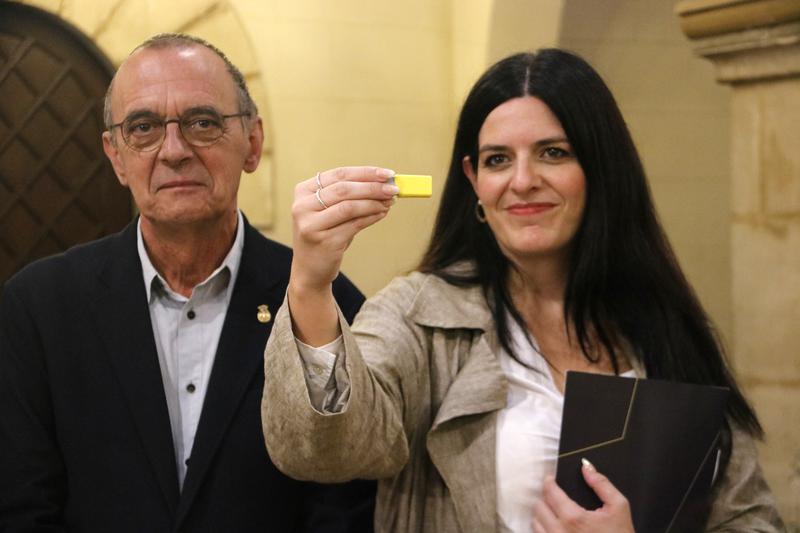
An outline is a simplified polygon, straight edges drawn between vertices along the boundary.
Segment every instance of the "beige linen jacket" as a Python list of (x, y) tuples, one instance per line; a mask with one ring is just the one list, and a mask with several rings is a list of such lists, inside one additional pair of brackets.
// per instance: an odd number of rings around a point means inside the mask
[[(365, 303), (351, 330), (340, 316), (345, 348), (344, 361), (338, 361), (335, 379), (347, 403), (339, 413), (321, 413), (311, 406), (286, 301), (279, 311), (265, 354), (265, 383), (262, 412), (265, 439), (272, 461), (285, 473), (298, 479), (331, 482), (360, 478), (379, 479), (375, 521), (377, 532), (483, 533), (496, 531), (495, 414), (506, 405), (508, 383), (494, 354), (499, 350), (489, 309), (479, 287), (459, 288), (431, 275), (414, 273), (392, 281), (386, 288)], [(732, 459), (716, 496), (708, 531), (774, 532), (783, 530), (770, 491), (763, 480), (752, 440), (746, 434), (736, 431)]]

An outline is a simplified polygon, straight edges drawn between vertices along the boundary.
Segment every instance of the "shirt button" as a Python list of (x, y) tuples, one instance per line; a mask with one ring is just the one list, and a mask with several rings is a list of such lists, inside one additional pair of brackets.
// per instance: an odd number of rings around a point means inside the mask
[(195, 314), (194, 310), (189, 310), (187, 314), (188, 319), (193, 320), (196, 316), (196, 312)]
[(315, 364), (313, 366), (312, 364), (312, 369), (315, 374), (320, 375), (324, 370), (324, 369), (321, 365)]
[(186, 387), (186, 390), (190, 393), (191, 393), (195, 392), (196, 388), (194, 384), (193, 383), (189, 383)]

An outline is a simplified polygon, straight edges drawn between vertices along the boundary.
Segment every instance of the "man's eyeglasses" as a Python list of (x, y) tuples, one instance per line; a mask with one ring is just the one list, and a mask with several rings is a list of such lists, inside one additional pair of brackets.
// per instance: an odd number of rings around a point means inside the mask
[(251, 113), (241, 113), (222, 115), (210, 108), (204, 108), (197, 110), (191, 110), (176, 119), (165, 120), (151, 112), (142, 112), (134, 113), (121, 122), (110, 126), (109, 131), (113, 133), (113, 129), (119, 127), (124, 141), (130, 148), (136, 151), (151, 151), (160, 147), (165, 137), (167, 125), (171, 123), (177, 123), (183, 137), (188, 144), (195, 147), (207, 147), (218, 141), (225, 133), (225, 120), (237, 117), (249, 117)]

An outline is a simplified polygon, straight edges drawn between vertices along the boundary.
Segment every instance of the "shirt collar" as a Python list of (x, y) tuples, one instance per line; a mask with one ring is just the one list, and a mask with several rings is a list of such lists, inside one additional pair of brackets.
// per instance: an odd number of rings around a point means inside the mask
[[(237, 209), (237, 227), (235, 239), (228, 253), (221, 263), (203, 283), (217, 276), (226, 269), (229, 273), (226, 298), (230, 298), (240, 265), (244, 246), (244, 224), (242, 212)], [(169, 288), (166, 282), (154, 267), (145, 248), (141, 228), (141, 216), (137, 223), (137, 249), (142, 268), (144, 284), (148, 303), (152, 302), (152, 291), (154, 284)]]

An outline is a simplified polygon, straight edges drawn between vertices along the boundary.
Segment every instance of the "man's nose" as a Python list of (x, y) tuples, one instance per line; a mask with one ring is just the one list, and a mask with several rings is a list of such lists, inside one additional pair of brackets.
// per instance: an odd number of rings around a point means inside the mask
[(167, 121), (164, 126), (164, 139), (161, 147), (159, 151), (159, 157), (164, 160), (170, 162), (180, 162), (189, 157), (193, 154), (192, 148), (184, 137), (179, 125), (178, 121)]

